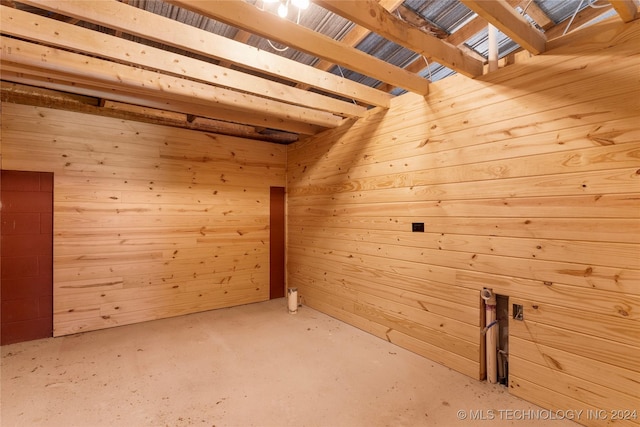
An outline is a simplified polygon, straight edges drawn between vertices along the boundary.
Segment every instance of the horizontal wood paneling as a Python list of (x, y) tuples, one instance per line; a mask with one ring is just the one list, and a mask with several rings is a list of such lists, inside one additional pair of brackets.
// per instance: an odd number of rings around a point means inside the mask
[(2, 103), (2, 169), (51, 171), (55, 173), (54, 205), (54, 335), (62, 335), (264, 300), (269, 297), (269, 187), (285, 185), (286, 150), (283, 146), (148, 124), (42, 108)]
[[(342, 228), (305, 226), (306, 234), (315, 238), (347, 239), (355, 237), (357, 241), (396, 245), (406, 247), (416, 247), (449, 251), (476, 253), (490, 253), (496, 255), (542, 260), (612, 266), (625, 268), (638, 262), (638, 247), (632, 244), (602, 242), (598, 244), (591, 242), (564, 240), (554, 240), (500, 237), (485, 237), (476, 235), (431, 233), (427, 232), (423, 234), (400, 234), (396, 232), (384, 230), (378, 230), (374, 232), (363, 230), (359, 232), (346, 232)], [(593, 249), (607, 249), (604, 251), (597, 251)]]
[(456, 284), (472, 289), (477, 289), (478, 286), (492, 288), (496, 293), (504, 295), (514, 295), (532, 300), (553, 304), (561, 300), (563, 306), (582, 310), (586, 313), (596, 313), (614, 316), (620, 319), (627, 319), (640, 320), (640, 297), (624, 293), (615, 293), (608, 291), (595, 289), (587, 287), (581, 288), (575, 286), (543, 281), (465, 271), (457, 271), (456, 276)]
[(628, 321), (624, 322), (615, 317), (591, 312), (589, 314), (589, 322), (585, 321), (583, 310), (534, 301), (513, 298), (509, 301), (513, 304), (521, 304), (527, 312), (526, 320), (529, 321), (552, 326), (562, 324), (563, 328), (590, 336), (618, 342), (622, 346), (629, 346), (637, 348), (637, 353), (640, 353), (640, 326), (638, 322)]
[[(337, 295), (343, 294), (356, 299), (365, 299), (371, 296), (388, 300), (394, 303), (401, 303), (430, 314), (439, 316), (474, 325), (478, 324), (479, 308), (467, 306), (462, 311), (458, 302), (448, 301), (439, 297), (437, 292), (438, 288), (441, 293), (456, 291), (464, 292), (465, 290), (440, 286), (425, 286), (415, 291), (394, 288), (390, 289), (385, 289), (380, 286), (346, 274), (339, 274), (329, 271), (324, 271), (317, 269), (312, 270), (306, 266), (306, 277), (313, 279), (315, 284), (322, 282), (322, 288), (329, 288)], [(299, 273), (293, 265), (292, 269), (297, 272), (291, 277), (295, 280), (304, 280), (305, 275)], [(469, 296), (477, 296), (468, 290)], [(461, 331), (466, 337), (467, 331)], [(333, 284), (338, 281), (340, 285)]]
[(318, 253), (320, 249), (326, 249), (333, 255), (342, 255), (356, 259), (363, 265), (375, 265), (379, 263), (379, 258), (398, 260), (393, 263), (409, 274), (420, 275), (421, 271), (414, 271), (413, 263), (441, 266), (453, 269), (478, 271), (502, 276), (508, 270), (510, 276), (570, 284), (578, 286), (640, 295), (640, 290), (635, 286), (640, 280), (640, 270), (633, 270), (585, 265), (528, 259), (474, 252), (459, 252), (421, 247), (395, 245), (382, 245), (375, 243), (363, 242), (337, 241), (329, 237), (303, 240), (299, 245), (305, 251), (304, 247), (313, 247), (312, 253)]
[[(552, 227), (564, 230), (577, 220), (583, 223), (589, 219), (592, 223), (584, 226), (598, 225), (596, 219), (605, 221), (611, 218), (629, 219), (637, 212), (637, 198), (635, 193), (628, 194), (606, 194), (594, 196), (581, 196), (485, 199), (425, 202), (421, 201), (413, 201), (401, 203), (381, 203), (338, 206), (330, 203), (324, 206), (299, 204), (290, 208), (289, 212), (295, 214), (293, 220), (301, 214), (312, 214), (316, 216), (337, 217), (331, 219), (344, 221), (343, 217), (360, 217), (383, 216), (385, 221), (389, 221), (389, 216), (394, 216), (400, 211), (409, 216), (428, 216), (432, 218), (471, 218), (475, 221), (481, 221), (477, 218), (540, 218), (546, 221), (555, 221), (559, 218), (570, 218), (572, 221), (566, 221), (560, 226)], [(531, 224), (520, 221), (518, 229)], [(606, 229), (616, 229), (625, 227), (611, 226)], [(394, 226), (392, 218), (389, 226)], [(628, 224), (636, 224), (632, 220)]]
[(574, 377), (589, 381), (597, 379), (597, 383), (612, 390), (616, 390), (629, 396), (637, 395), (640, 378), (640, 373), (627, 368), (623, 368), (604, 362), (600, 362), (587, 357), (548, 346), (515, 336), (511, 336), (510, 341), (512, 348), (511, 354), (515, 357), (529, 361), (538, 365), (550, 367)]
[[(362, 166), (351, 167), (344, 175), (353, 176), (363, 176), (363, 178), (350, 180), (348, 184), (342, 183), (340, 187), (332, 186), (337, 177), (329, 174), (324, 179), (316, 178), (311, 186), (296, 190), (302, 194), (323, 194), (329, 188), (337, 192), (345, 192), (372, 189), (380, 189), (401, 184), (411, 186), (429, 185), (525, 176), (549, 175), (568, 172), (604, 170), (637, 166), (640, 153), (637, 147), (632, 144), (626, 145), (622, 140), (606, 146), (576, 149), (545, 154), (534, 152), (536, 146), (526, 145), (516, 145), (511, 151), (514, 157), (506, 159), (500, 157), (500, 151), (505, 149), (504, 144), (497, 144), (493, 149), (476, 146), (438, 152), (428, 155), (414, 156), (403, 163), (387, 162), (374, 163), (375, 159), (368, 157)], [(636, 124), (630, 118), (625, 125), (629, 129), (627, 142), (637, 141), (640, 137), (640, 130), (635, 129)], [(526, 167), (522, 162), (522, 156), (535, 155), (540, 164), (535, 170)], [(556, 135), (552, 135), (553, 141), (548, 150), (557, 148)], [(572, 129), (582, 137), (586, 129)]]
[[(564, 411), (563, 414), (567, 411), (573, 411), (572, 414), (576, 414), (575, 421), (581, 424), (596, 427), (637, 427), (638, 424), (630, 420), (612, 420), (612, 412), (613, 408), (604, 409), (593, 404), (586, 403), (581, 400), (573, 397), (575, 391), (568, 387), (565, 388), (560, 392), (542, 385), (540, 380), (530, 381), (513, 374), (510, 376), (510, 392), (515, 395), (522, 398), (554, 411)], [(618, 410), (618, 405), (614, 407)], [(580, 417), (576, 416), (580, 413)]]
[[(486, 286), (524, 306), (525, 322), (511, 321), (510, 391), (550, 409), (630, 409), (640, 407), (638, 392), (640, 337), (640, 137), (636, 120), (640, 113), (640, 22), (623, 24), (609, 20), (571, 41), (578, 55), (561, 48), (473, 81), (457, 76), (432, 84), (428, 97), (405, 95), (395, 98), (389, 111), (371, 110), (364, 118), (288, 146), (288, 279), (307, 304), (474, 377), (482, 376), (480, 290)], [(425, 233), (411, 233), (411, 222), (425, 222)], [(577, 421), (589, 425), (611, 425), (585, 416)], [(636, 419), (612, 425), (639, 425)]]

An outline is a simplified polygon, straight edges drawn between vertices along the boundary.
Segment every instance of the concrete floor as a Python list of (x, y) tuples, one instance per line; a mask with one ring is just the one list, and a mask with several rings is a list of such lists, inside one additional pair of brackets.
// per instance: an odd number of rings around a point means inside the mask
[[(2, 347), (1, 408), (1, 426), (320, 426), (466, 426), (479, 425), (528, 427), (539, 426), (541, 422), (518, 419), (518, 410), (535, 411), (541, 408), (509, 395), (504, 387), (476, 381), (309, 308), (301, 307), (296, 315), (288, 315), (285, 298), (272, 301), (58, 338), (46, 339)], [(492, 409), (496, 418), (491, 421), (459, 420), (457, 414), (462, 410), (468, 415), (470, 410), (487, 415)], [(554, 427), (577, 426), (569, 421), (552, 421)]]

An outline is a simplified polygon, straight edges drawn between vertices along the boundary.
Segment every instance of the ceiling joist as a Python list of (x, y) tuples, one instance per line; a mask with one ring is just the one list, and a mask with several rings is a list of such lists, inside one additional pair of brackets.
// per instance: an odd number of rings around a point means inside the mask
[(0, 20), (2, 33), (58, 47), (70, 48), (76, 51), (133, 65), (137, 65), (171, 74), (237, 90), (297, 105), (321, 110), (348, 117), (361, 116), (367, 109), (351, 103), (294, 88), (237, 71), (231, 70), (192, 58), (104, 34), (18, 10), (0, 6)]
[(546, 49), (546, 39), (545, 35), (534, 27), (522, 16), (505, 0), (495, 0), (491, 1), (481, 0), (459, 0), (466, 6), (504, 33), (526, 50), (534, 54), (538, 54), (543, 53)]
[(525, 0), (507, 0), (508, 4), (513, 7), (517, 7), (518, 6), (522, 7), (526, 14), (532, 18), (536, 23), (540, 27), (546, 30), (554, 25), (554, 21), (550, 19), (548, 15), (533, 1)]
[[(428, 93), (428, 80), (407, 71), (319, 33), (278, 17), (268, 12), (262, 11), (256, 7), (241, 0), (229, 0), (224, 2), (224, 8), (215, 2), (206, 2), (194, 0), (165, 0), (165, 1), (227, 24), (244, 29), (253, 33), (345, 67), (362, 74), (383, 81), (391, 83), (413, 92), (423, 95)], [(269, 30), (277, 27), (277, 31)]]
[[(358, 25), (354, 25), (348, 33), (340, 40), (343, 44), (354, 47), (364, 40), (371, 32), (369, 29), (362, 27)], [(386, 9), (390, 11), (394, 10), (403, 3), (404, 0), (380, 0), (379, 4)], [(314, 65), (313, 67), (321, 70), (328, 71), (335, 65), (333, 62), (320, 59)], [(297, 86), (303, 89), (309, 89), (308, 85), (299, 85)]]
[(246, 124), (263, 128), (277, 129), (304, 135), (314, 135), (326, 129), (315, 125), (271, 117), (259, 113), (253, 114), (248, 114), (215, 106), (210, 106), (166, 98), (157, 93), (144, 96), (133, 94), (125, 90), (119, 91), (110, 90), (104, 87), (76, 81), (72, 76), (67, 76), (61, 73), (51, 73), (38, 69), (33, 69), (29, 67), (9, 64), (2, 66), (0, 78), (7, 81), (59, 91), (75, 93), (102, 99), (106, 99), (158, 109), (183, 113), (240, 124)]
[(482, 75), (484, 63), (468, 55), (458, 48), (423, 31), (418, 28), (408, 24), (385, 9), (374, 0), (349, 1), (335, 0), (314, 0), (317, 4), (374, 32), (396, 43), (422, 55), (430, 57), (441, 64), (469, 77), (476, 77)]
[(261, 132), (250, 126), (199, 118), (192, 119), (192, 116), (185, 114), (111, 101), (100, 103), (97, 98), (89, 97), (2, 81), (0, 85), (0, 94), (2, 102), (9, 102), (48, 108), (54, 108), (127, 120), (133, 120), (147, 123), (191, 129), (239, 137), (278, 143), (287, 144), (297, 141), (298, 137), (296, 134), (276, 131)]
[(612, 6), (610, 4), (603, 7), (596, 8), (588, 7), (579, 12), (573, 17), (569, 17), (554, 26), (545, 32), (548, 41), (562, 36), (565, 34), (580, 28), (585, 25), (611, 10)]
[(391, 98), (389, 94), (349, 80), (279, 56), (227, 38), (113, 0), (92, 1), (88, 0), (21, 0), (26, 4), (56, 13), (62, 14), (163, 44), (218, 60), (224, 60), (241, 67), (279, 78), (308, 85), (319, 90), (359, 101), (365, 104), (388, 108)]
[[(446, 39), (449, 35), (446, 29), (445, 29), (431, 21), (420, 15), (416, 12), (406, 6), (402, 5), (397, 8), (396, 13), (402, 20), (428, 34), (439, 39)], [(384, 8), (387, 10), (392, 11), (386, 8)]]
[[(313, 0), (319, 5), (355, 23), (340, 41), (324, 36), (324, 23), (315, 31), (259, 9), (249, 0), (228, 0), (223, 3), (209, 0), (166, 0), (155, 2), (139, 0), (0, 0), (0, 23), (2, 52), (0, 77), (6, 81), (27, 84), (98, 98), (122, 115), (127, 111), (139, 118), (174, 121), (179, 125), (222, 133), (235, 132), (260, 140), (261, 131), (312, 135), (364, 115), (368, 106), (388, 108), (392, 97), (388, 92), (397, 87), (426, 95), (430, 81), (420, 76), (427, 66), (436, 63), (472, 77), (482, 74), (483, 55), (463, 44), (491, 23), (526, 50), (537, 54), (575, 37), (558, 37), (583, 27), (613, 7), (624, 22), (638, 19), (639, 0), (616, 0), (597, 8), (586, 7), (556, 26), (554, 11), (546, 12), (529, 0), (459, 0), (478, 14), (453, 32), (402, 5), (405, 0)], [(363, 52), (359, 44), (373, 31), (388, 40), (418, 53), (413, 62), (402, 68)], [(313, 67), (252, 47), (260, 37), (279, 42), (319, 58)], [(377, 89), (327, 72), (336, 64), (383, 82)], [(319, 17), (330, 23), (339, 21), (318, 7), (311, 7), (312, 21)], [(199, 118), (193, 120), (175, 119), (177, 115)], [(237, 27), (236, 31), (215, 21)], [(184, 13), (180, 6), (195, 13)]]
[[(449, 35), (445, 40), (453, 45), (460, 45), (473, 36), (487, 27), (487, 22), (482, 18), (477, 16), (457, 31)], [(411, 72), (418, 73), (428, 66), (426, 62), (419, 58), (407, 66), (406, 69)], [(394, 87), (388, 84), (380, 84), (378, 89), (388, 92), (392, 91)]]
[(169, 76), (146, 70), (82, 55), (2, 36), (1, 41), (2, 56), (1, 61), (3, 68), (12, 64), (41, 69), (51, 73), (63, 73), (73, 77), (75, 81), (102, 86), (113, 91), (123, 90), (143, 96), (151, 94), (174, 99), (249, 113), (260, 113), (283, 119), (294, 120), (327, 128), (339, 126), (343, 118), (331, 114), (237, 92), (176, 77)]
[[(239, 29), (233, 39), (233, 40), (237, 41), (241, 43), (247, 43), (251, 36), (251, 34), (243, 30)], [(226, 60), (220, 60), (219, 65), (226, 68), (230, 68), (232, 65), (232, 63)]]
[(639, 6), (637, 0), (615, 0), (610, 3), (616, 11), (620, 17), (624, 22), (629, 22), (638, 18), (639, 17), (638, 8)]

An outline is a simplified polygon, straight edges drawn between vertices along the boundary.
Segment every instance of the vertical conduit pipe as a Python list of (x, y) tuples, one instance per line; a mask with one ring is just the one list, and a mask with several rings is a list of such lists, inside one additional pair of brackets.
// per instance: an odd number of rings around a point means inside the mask
[(485, 302), (485, 308), (486, 312), (485, 319), (485, 327), (483, 331), (486, 336), (486, 356), (487, 378), (489, 382), (493, 384), (497, 383), (497, 338), (498, 332), (496, 316), (496, 296), (491, 289), (484, 288), (481, 293), (481, 296)]
[(498, 68), (498, 39), (497, 28), (491, 24), (488, 24), (488, 72), (496, 71)]

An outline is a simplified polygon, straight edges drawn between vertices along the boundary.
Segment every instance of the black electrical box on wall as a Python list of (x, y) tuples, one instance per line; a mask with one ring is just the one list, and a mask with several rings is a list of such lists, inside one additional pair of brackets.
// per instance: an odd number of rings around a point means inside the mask
[(412, 223), (412, 232), (424, 232), (424, 223)]

